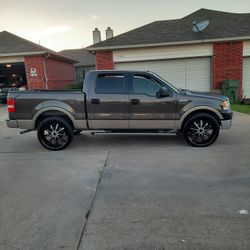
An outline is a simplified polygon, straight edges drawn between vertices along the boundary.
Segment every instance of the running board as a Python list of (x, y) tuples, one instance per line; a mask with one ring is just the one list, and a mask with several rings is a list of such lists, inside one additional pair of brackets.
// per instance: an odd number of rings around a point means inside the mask
[(107, 130), (105, 131), (93, 131), (92, 130), (91, 135), (102, 134), (131, 134), (136, 133), (140, 134), (145, 133), (175, 133), (177, 134), (178, 132), (175, 130)]

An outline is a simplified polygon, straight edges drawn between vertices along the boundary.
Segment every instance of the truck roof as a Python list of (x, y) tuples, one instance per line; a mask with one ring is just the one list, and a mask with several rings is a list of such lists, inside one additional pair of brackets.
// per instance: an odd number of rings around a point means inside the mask
[(150, 73), (154, 74), (154, 73), (150, 71), (136, 70), (90, 70), (89, 72), (105, 73)]

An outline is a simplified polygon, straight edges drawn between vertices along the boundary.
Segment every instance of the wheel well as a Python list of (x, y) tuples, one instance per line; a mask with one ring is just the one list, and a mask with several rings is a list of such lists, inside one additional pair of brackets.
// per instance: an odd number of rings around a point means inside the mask
[(47, 118), (52, 116), (57, 117), (59, 117), (65, 119), (69, 124), (72, 128), (73, 129), (74, 129), (74, 125), (72, 121), (65, 113), (58, 111), (45, 111), (45, 112), (39, 115), (35, 122), (35, 128), (36, 130), (41, 121)]
[(201, 109), (203, 110), (198, 110), (194, 111), (187, 115), (187, 118), (186, 116), (182, 123), (181, 130), (181, 132), (187, 120), (194, 115), (200, 113), (206, 113), (211, 115), (217, 120), (220, 125), (221, 125), (221, 121), (217, 114), (212, 111), (208, 110), (205, 110)]

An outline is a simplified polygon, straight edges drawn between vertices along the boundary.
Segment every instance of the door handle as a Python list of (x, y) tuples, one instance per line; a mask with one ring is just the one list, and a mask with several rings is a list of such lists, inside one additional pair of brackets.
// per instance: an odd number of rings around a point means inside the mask
[(134, 105), (139, 105), (140, 101), (139, 99), (131, 99), (131, 104)]
[(97, 99), (93, 98), (95, 99), (91, 99), (91, 104), (100, 104), (100, 99)]

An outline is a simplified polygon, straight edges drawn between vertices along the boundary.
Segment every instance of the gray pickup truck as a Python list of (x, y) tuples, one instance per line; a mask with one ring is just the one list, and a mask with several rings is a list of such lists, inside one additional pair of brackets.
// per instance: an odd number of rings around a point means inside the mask
[(83, 91), (52, 91), (44, 90), (16, 92), (12, 90), (8, 95), (8, 104), (9, 118), (6, 122), (8, 127), (24, 129), (28, 131), (37, 130), (37, 136), (40, 143), (49, 150), (62, 150), (71, 143), (74, 134), (87, 130), (112, 133), (159, 133), (170, 132), (183, 134), (187, 142), (193, 146), (201, 147), (210, 146), (217, 138), (221, 127), (227, 129), (231, 127), (232, 117), (229, 100), (227, 97), (210, 93), (197, 92), (176, 88), (157, 75), (151, 72), (131, 71), (90, 71), (86, 76), (83, 87)]

